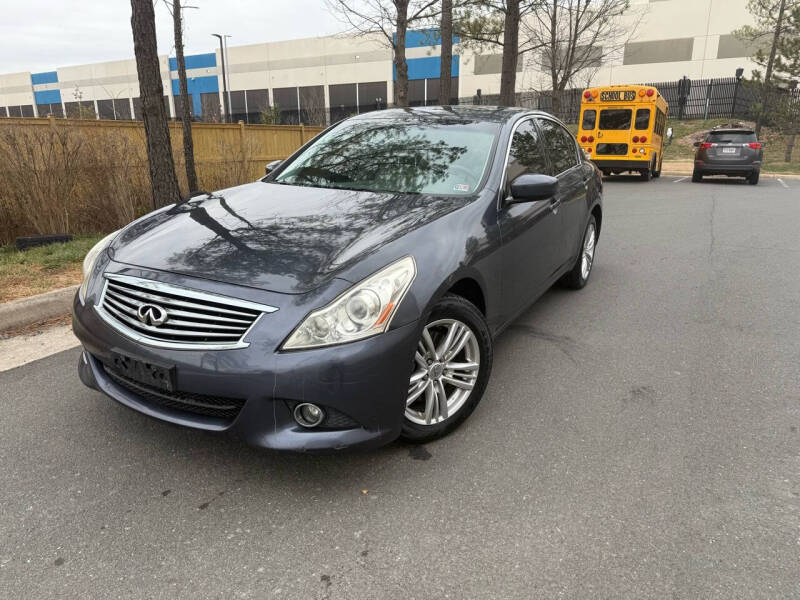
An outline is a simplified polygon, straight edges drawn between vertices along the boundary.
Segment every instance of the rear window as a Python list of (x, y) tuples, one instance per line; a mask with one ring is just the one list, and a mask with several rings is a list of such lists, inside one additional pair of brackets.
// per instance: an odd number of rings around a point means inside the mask
[(733, 132), (720, 131), (718, 132), (712, 132), (708, 135), (707, 142), (720, 144), (723, 143), (746, 143), (754, 142), (758, 141), (754, 132), (739, 131)]
[(595, 128), (596, 118), (596, 110), (592, 109), (585, 109), (583, 115), (581, 129), (586, 130), (592, 130)]
[(629, 130), (631, 126), (631, 121), (632, 111), (629, 109), (611, 109), (607, 110), (602, 110), (600, 113), (599, 128), (602, 130)]
[(651, 110), (646, 108), (644, 109), (638, 109), (636, 113), (635, 124), (635, 130), (647, 130), (649, 126)]

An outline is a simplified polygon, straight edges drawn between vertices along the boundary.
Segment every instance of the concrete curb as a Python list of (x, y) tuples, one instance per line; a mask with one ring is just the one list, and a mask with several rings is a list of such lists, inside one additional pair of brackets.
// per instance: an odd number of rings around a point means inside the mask
[(65, 314), (70, 312), (74, 296), (79, 286), (74, 285), (33, 296), (0, 304), (0, 331), (19, 328), (33, 323)]

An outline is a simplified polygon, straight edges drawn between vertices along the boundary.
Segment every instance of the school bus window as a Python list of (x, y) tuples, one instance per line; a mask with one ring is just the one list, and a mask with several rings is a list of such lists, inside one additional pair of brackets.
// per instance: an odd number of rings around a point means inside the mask
[(638, 109), (636, 113), (635, 124), (635, 130), (646, 130), (649, 128), (650, 116), (650, 109), (644, 108), (646, 109)]
[(632, 111), (629, 109), (612, 109), (608, 110), (601, 110), (600, 114), (599, 127), (602, 130), (629, 130), (631, 126), (631, 121)]
[(596, 111), (592, 109), (586, 109), (583, 113), (583, 117), (581, 127), (584, 130), (593, 130), (595, 126), (596, 118)]

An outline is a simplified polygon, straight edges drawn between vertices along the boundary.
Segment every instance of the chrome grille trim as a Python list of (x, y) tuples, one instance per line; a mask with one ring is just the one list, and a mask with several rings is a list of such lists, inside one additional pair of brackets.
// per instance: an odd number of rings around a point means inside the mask
[[(216, 350), (248, 347), (245, 337), (264, 314), (277, 311), (275, 307), (167, 283), (118, 274), (104, 274), (105, 282), (100, 300), (94, 307), (101, 318), (114, 329), (127, 337), (145, 345), (171, 349)], [(168, 319), (165, 325), (157, 326), (141, 322), (137, 315), (137, 309), (145, 303), (156, 303), (167, 311)]]

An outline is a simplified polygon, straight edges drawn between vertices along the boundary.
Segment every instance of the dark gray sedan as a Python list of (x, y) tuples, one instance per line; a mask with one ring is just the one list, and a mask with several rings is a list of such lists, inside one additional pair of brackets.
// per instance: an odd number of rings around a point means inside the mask
[(760, 170), (763, 159), (763, 148), (753, 129), (736, 127), (719, 127), (711, 130), (704, 141), (695, 143), (696, 150), (692, 182), (701, 182), (704, 175), (723, 175), (731, 177), (744, 177), (751, 185), (755, 185), (759, 182)]
[(480, 401), (491, 373), (494, 337), (557, 280), (575, 289), (585, 286), (590, 276), (602, 222), (602, 179), (561, 122), (544, 113), (490, 107), (432, 107), (369, 113), (333, 125), (257, 182), (192, 198), (146, 216), (102, 240), (86, 257), (83, 283), (74, 301), (74, 330), (84, 347), (78, 370), (83, 382), (133, 409), (162, 420), (198, 429), (229, 432), (257, 446), (305, 451), (377, 446), (399, 437), (420, 443), (443, 435), (465, 420)]

